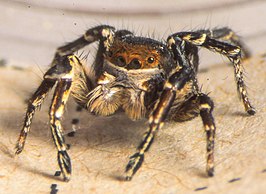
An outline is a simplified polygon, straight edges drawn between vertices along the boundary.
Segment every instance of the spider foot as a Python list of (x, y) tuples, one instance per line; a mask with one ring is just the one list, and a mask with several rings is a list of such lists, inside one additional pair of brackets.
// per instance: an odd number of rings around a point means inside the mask
[(63, 172), (64, 181), (68, 182), (70, 180), (71, 174), (71, 162), (70, 158), (67, 153), (66, 151), (59, 151), (58, 154), (58, 161), (62, 174)]
[(256, 113), (256, 112), (255, 108), (251, 107), (248, 109), (247, 108), (247, 113), (250, 115), (255, 115)]
[(213, 177), (214, 175), (214, 168), (213, 167), (209, 168), (207, 166), (207, 174), (209, 177)]
[(25, 144), (26, 135), (22, 135), (24, 136), (20, 136), (15, 147), (15, 151), (16, 149), (15, 154), (17, 155), (21, 153), (23, 151)]
[(134, 175), (141, 166), (144, 159), (144, 154), (142, 153), (136, 153), (130, 157), (130, 160), (127, 166), (126, 167), (126, 176), (125, 180), (128, 181), (132, 180), (133, 175)]
[(24, 144), (22, 145), (18, 143), (17, 144), (15, 147), (15, 151), (16, 149), (15, 153), (16, 155), (20, 154), (23, 150), (24, 148)]
[(209, 177), (213, 177), (214, 175), (214, 166), (213, 155), (211, 160), (210, 157), (208, 161), (207, 159), (207, 165), (206, 170), (207, 174)]

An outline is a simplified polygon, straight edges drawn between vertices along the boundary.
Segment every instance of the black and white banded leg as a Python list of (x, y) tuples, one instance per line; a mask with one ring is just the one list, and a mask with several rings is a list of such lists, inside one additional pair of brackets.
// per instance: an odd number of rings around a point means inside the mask
[[(169, 40), (167, 41), (172, 40), (172, 42), (177, 42), (181, 40), (185, 43), (182, 44), (192, 44), (192, 45), (204, 47), (208, 49), (217, 53), (219, 53), (225, 56), (232, 62), (234, 66), (234, 70), (237, 87), (238, 92), (243, 102), (245, 109), (248, 114), (253, 115), (256, 113), (255, 108), (252, 106), (248, 97), (247, 91), (243, 76), (243, 67), (241, 63), (241, 47), (234, 44), (231, 44), (230, 41), (225, 42), (219, 39), (211, 38), (216, 36), (215, 35), (209, 36), (210, 32), (206, 33), (207, 32), (181, 32), (172, 35), (167, 39)], [(224, 39), (226, 38), (222, 38), (220, 39)]]
[(62, 173), (65, 181), (69, 181), (71, 173), (71, 162), (67, 152), (67, 147), (64, 138), (64, 131), (61, 124), (61, 121), (66, 103), (71, 92), (72, 83), (75, 76), (75, 69), (81, 69), (82, 64), (80, 62), (78, 58), (73, 55), (69, 55), (58, 58), (55, 65), (52, 67), (45, 73), (43, 82), (34, 94), (29, 103), (27, 111), (23, 128), (22, 128), (16, 148), (16, 154), (20, 154), (23, 149), (25, 142), (26, 137), (31, 125), (32, 121), (36, 108), (40, 107), (44, 99), (47, 95), (50, 89), (55, 85), (56, 85), (49, 113), (50, 119), (50, 127), (55, 145), (58, 151), (58, 163)]
[(149, 119), (149, 130), (145, 133), (144, 138), (140, 144), (138, 148), (136, 153), (130, 157), (130, 161), (126, 167), (126, 180), (129, 181), (131, 180), (133, 176), (141, 166), (144, 160), (144, 153), (150, 148), (157, 132), (163, 125), (165, 120), (174, 101), (177, 93), (181, 92), (182, 88), (183, 88), (187, 85), (191, 85), (193, 75), (194, 71), (190, 67), (188, 59), (185, 57), (183, 49), (173, 44), (172, 47), (175, 51), (174, 53), (177, 60), (178, 60), (179, 64), (182, 68), (177, 71), (178, 72), (173, 73), (165, 84), (163, 91)]
[(54, 85), (56, 81), (54, 80), (50, 80), (44, 79), (41, 84), (31, 98), (28, 103), (28, 106), (26, 114), (24, 121), (24, 124), (21, 130), (16, 146), (16, 154), (20, 154), (23, 151), (28, 133), (29, 133), (33, 118), (36, 110), (41, 107), (42, 104), (45, 98), (50, 90)]

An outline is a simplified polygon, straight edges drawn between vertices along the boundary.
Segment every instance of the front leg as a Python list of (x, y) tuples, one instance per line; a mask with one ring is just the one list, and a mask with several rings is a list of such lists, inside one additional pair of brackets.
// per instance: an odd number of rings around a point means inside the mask
[[(20, 134), (16, 147), (16, 154), (21, 153), (24, 147), (26, 138), (30, 128), (34, 114), (36, 109), (40, 107), (44, 99), (47, 95), (50, 89), (55, 85), (56, 85), (52, 102), (49, 113), (50, 117), (50, 127), (52, 134), (53, 139), (55, 144), (58, 151), (58, 163), (64, 177), (64, 180), (67, 181), (70, 179), (71, 169), (71, 163), (70, 158), (67, 153), (67, 147), (63, 135), (63, 129), (61, 124), (61, 120), (64, 112), (64, 108), (73, 87), (77, 87), (77, 80), (74, 79), (77, 72), (82, 73), (78, 70), (82, 70), (82, 65), (77, 58), (73, 55), (66, 56), (60, 57), (56, 64), (47, 71), (44, 76), (44, 80), (32, 97), (29, 103), (23, 127)], [(71, 82), (74, 81), (74, 84)], [(84, 82), (85, 80), (81, 81)]]
[(164, 89), (149, 119), (149, 130), (145, 133), (143, 141), (140, 144), (136, 153), (130, 157), (130, 161), (126, 167), (126, 179), (127, 181), (131, 180), (133, 176), (141, 166), (144, 160), (144, 154), (150, 147), (153, 141), (157, 131), (162, 127), (172, 105), (176, 97), (176, 94), (181, 92), (181, 91), (187, 84), (191, 84), (194, 74), (194, 70), (189, 67), (189, 63), (187, 58), (185, 56), (183, 51), (179, 50), (182, 48), (178, 48), (174, 43), (171, 48), (174, 50), (174, 54), (179, 63), (182, 68), (177, 71), (170, 76), (168, 80), (165, 84)]
[(163, 126), (163, 123), (175, 98), (175, 91), (170, 88), (166, 88), (162, 94), (160, 98), (159, 102), (156, 107), (149, 119), (149, 130), (145, 133), (144, 138), (140, 145), (139, 144), (138, 150), (135, 154), (130, 157), (130, 161), (126, 167), (126, 179), (127, 181), (131, 180), (133, 176), (141, 166), (143, 162), (144, 158), (144, 154), (150, 147), (153, 141), (157, 131)]
[(114, 32), (115, 28), (107, 25), (102, 25), (90, 29), (82, 36), (76, 40), (67, 44), (63, 46), (58, 48), (55, 55), (55, 60), (57, 57), (61, 57), (63, 56), (72, 54), (82, 48), (96, 41), (101, 40), (103, 41), (104, 47), (107, 52), (109, 48), (112, 43), (114, 36)]
[(58, 151), (58, 164), (60, 168), (63, 175), (65, 181), (69, 181), (71, 174), (71, 161), (69, 156), (67, 152), (67, 147), (63, 136), (64, 131), (62, 126), (61, 121), (67, 101), (72, 90), (73, 84), (72, 84), (75, 79), (76, 72), (82, 65), (77, 57), (73, 55), (68, 55), (70, 56), (65, 56), (61, 58), (58, 62), (58, 64), (48, 70), (44, 77), (46, 79), (53, 79), (57, 80), (57, 83), (52, 101), (49, 112), (50, 118), (50, 127), (55, 145)]
[(54, 95), (50, 109), (50, 127), (52, 134), (53, 139), (55, 144), (58, 151), (58, 163), (62, 173), (63, 173), (64, 178), (65, 182), (70, 180), (71, 170), (71, 161), (69, 155), (68, 157), (67, 148), (63, 135), (63, 129), (61, 125), (61, 121), (64, 110), (65, 105), (69, 97), (72, 80), (68, 78), (69, 79), (63, 79), (59, 80), (57, 86), (56, 86)]

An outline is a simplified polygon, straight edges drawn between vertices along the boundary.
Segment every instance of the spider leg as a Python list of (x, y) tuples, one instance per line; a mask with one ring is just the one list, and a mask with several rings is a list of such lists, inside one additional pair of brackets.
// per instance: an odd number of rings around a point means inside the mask
[(214, 174), (214, 149), (215, 133), (216, 129), (213, 116), (212, 117), (212, 113), (214, 106), (214, 105), (211, 99), (205, 94), (201, 94), (198, 99), (199, 101), (200, 116), (201, 116), (206, 133), (207, 147), (207, 164), (206, 169), (208, 176), (213, 176)]
[(24, 126), (22, 130), (16, 147), (17, 149), (16, 153), (19, 154), (23, 149), (25, 143), (25, 139), (28, 131), (36, 108), (40, 107), (41, 104), (51, 88), (56, 85), (49, 113), (50, 119), (50, 127), (52, 134), (53, 139), (55, 144), (58, 151), (58, 163), (64, 177), (64, 180), (67, 181), (70, 179), (71, 171), (71, 162), (67, 152), (67, 147), (63, 135), (63, 129), (61, 123), (62, 116), (64, 112), (64, 108), (70, 94), (71, 92), (74, 97), (78, 103), (82, 104), (82, 98), (71, 89), (75, 88), (77, 92), (77, 90), (82, 91), (82, 89), (87, 90), (88, 88), (84, 89), (85, 85), (89, 87), (90, 83), (85, 80), (82, 65), (79, 61), (78, 58), (73, 55), (69, 55), (58, 58), (57, 63), (53, 66), (45, 73), (43, 82), (37, 90), (30, 101), (26, 115)]
[(148, 150), (152, 143), (154, 139), (156, 132), (163, 126), (163, 122), (165, 119), (173, 101), (175, 97), (175, 91), (169, 88), (167, 88), (162, 94), (156, 108), (152, 114), (149, 119), (149, 128), (147, 132), (145, 133), (144, 138), (138, 148), (138, 150), (135, 154), (130, 157), (130, 160), (126, 167), (126, 180), (129, 181), (131, 180), (133, 176), (141, 166), (143, 162), (144, 158), (144, 153)]
[[(116, 28), (106, 25), (101, 25), (90, 29), (82, 36), (76, 40), (73, 41), (65, 45), (60, 47), (57, 49), (53, 63), (56, 63), (56, 60), (61, 57), (67, 55), (71, 54), (87, 45), (88, 45), (96, 41), (99, 41), (99, 45), (93, 66), (93, 71), (95, 74), (96, 80), (102, 73), (102, 68), (104, 60), (104, 55), (109, 49), (109, 48), (113, 41), (114, 37), (119, 37), (124, 36), (129, 34), (133, 34), (129, 31), (125, 30), (121, 30), (114, 32)], [(72, 121), (73, 129), (74, 131), (77, 126), (75, 126), (79, 123), (79, 119), (75, 118)], [(79, 106), (76, 110), (81, 110)]]
[[(101, 25), (90, 29), (81, 37), (76, 40), (58, 48), (56, 52), (55, 57), (53, 61), (53, 63), (57, 63), (56, 62), (60, 57), (71, 54), (76, 51), (87, 45), (99, 40), (99, 44), (95, 60), (92, 66), (93, 66), (93, 70), (95, 74), (96, 80), (102, 73), (102, 69), (104, 61), (104, 56), (105, 52), (109, 50), (109, 48), (113, 41), (114, 37), (122, 37), (133, 33), (127, 30), (119, 30), (115, 32), (115, 28), (107, 25)], [(75, 118), (73, 119), (72, 120), (72, 125), (73, 131), (75, 131), (79, 122), (79, 118)], [(74, 95), (74, 96), (79, 102), (84, 100), (79, 98), (82, 96), (77, 93), (78, 94)], [(83, 106), (78, 105), (77, 108), (77, 112), (81, 112)], [(90, 89), (92, 86), (91, 81), (87, 80), (87, 84), (90, 83)]]
[(173, 46), (175, 50), (174, 54), (179, 63), (183, 68), (182, 68), (175, 72), (170, 76), (168, 80), (165, 84), (163, 91), (149, 119), (149, 127), (148, 131), (144, 134), (144, 138), (140, 144), (136, 153), (130, 157), (130, 161), (126, 167), (126, 180), (129, 181), (131, 180), (133, 176), (141, 166), (144, 160), (144, 154), (150, 147), (153, 141), (157, 131), (162, 127), (165, 120), (178, 92), (181, 92), (182, 89), (188, 85), (190, 85), (193, 75), (193, 70), (194, 69), (190, 68), (188, 60), (180, 49), (174, 45)]
[(88, 30), (84, 35), (77, 39), (65, 45), (58, 48), (55, 55), (55, 59), (59, 56), (63, 56), (71, 54), (80, 49), (96, 41), (101, 40), (103, 41), (104, 46), (107, 52), (112, 43), (114, 36), (114, 32), (115, 28), (107, 25), (101, 25), (96, 27), (95, 27)]
[[(68, 55), (61, 58), (58, 62), (58, 64), (49, 69), (46, 73), (44, 77), (46, 79), (53, 79), (57, 80), (57, 84), (55, 89), (53, 98), (49, 113), (50, 117), (50, 127), (52, 134), (53, 139), (55, 144), (58, 151), (58, 163), (62, 173), (65, 181), (69, 181), (71, 174), (71, 161), (69, 156), (67, 152), (67, 147), (63, 135), (63, 129), (61, 124), (61, 120), (63, 115), (65, 106), (69, 96), (71, 93), (79, 104), (81, 102), (79, 96), (73, 92), (77, 90), (77, 89), (82, 90), (84, 86), (79, 85), (79, 83), (84, 83), (84, 73), (82, 67), (82, 65), (77, 57), (73, 55)], [(91, 85), (87, 81), (86, 84)], [(79, 79), (81, 75), (82, 80)]]
[(63, 129), (61, 125), (61, 119), (64, 111), (64, 107), (68, 98), (70, 93), (70, 89), (72, 81), (71, 79), (67, 78), (68, 79), (63, 79), (59, 80), (55, 89), (54, 95), (50, 109), (50, 128), (52, 132), (52, 135), (53, 139), (58, 151), (58, 163), (63, 174), (64, 178), (65, 181), (69, 181), (71, 173), (71, 163), (70, 158), (67, 153), (67, 148), (63, 135)]
[(227, 27), (221, 27), (223, 28), (218, 28), (203, 30), (198, 30), (197, 32), (201, 33), (205, 33), (206, 34), (210, 37), (214, 39), (215, 39), (233, 44), (234, 45), (241, 47), (242, 53), (244, 58), (249, 58), (251, 55), (250, 51), (248, 50), (246, 46), (242, 41), (241, 39), (234, 31)]
[(188, 44), (186, 43), (192, 44), (196, 46), (201, 46), (206, 48), (210, 50), (224, 55), (233, 63), (235, 72), (235, 77), (237, 85), (237, 89), (240, 96), (243, 102), (245, 109), (249, 115), (254, 115), (256, 112), (254, 108), (251, 104), (247, 94), (246, 86), (244, 82), (243, 73), (243, 68), (241, 62), (241, 47), (227, 42), (218, 40), (209, 36), (209, 35), (205, 33), (195, 32), (181, 32), (172, 35), (167, 39), (170, 40), (174, 40), (181, 39), (183, 43), (181, 44)]
[(184, 47), (185, 54), (184, 52), (185, 56), (186, 55), (190, 62), (193, 67), (195, 73), (199, 72), (198, 71), (199, 62), (198, 47), (194, 45), (190, 44), (186, 44)]
[(207, 145), (207, 165), (206, 169), (207, 173), (209, 176), (213, 176), (214, 172), (214, 145), (215, 131), (216, 129), (213, 116), (212, 117), (212, 113), (214, 106), (213, 101), (206, 94), (200, 93), (196, 93), (185, 102), (180, 105), (176, 107), (172, 106), (170, 111), (169, 114), (169, 119), (177, 122), (181, 122), (193, 119), (194, 118), (199, 115), (201, 116), (204, 128), (205, 128)]
[(186, 102), (179, 107), (176, 108), (170, 111), (169, 115), (170, 119), (180, 122), (193, 119), (195, 117), (199, 114), (201, 116), (204, 128), (205, 128), (207, 145), (207, 165), (206, 169), (208, 176), (213, 176), (214, 172), (214, 145), (215, 133), (216, 129), (214, 119), (212, 115), (212, 113), (214, 106), (213, 101), (206, 94), (200, 93), (198, 93), (193, 96)]
[(111, 46), (113, 42), (115, 37), (121, 37), (132, 34), (130, 31), (126, 30), (119, 30), (115, 32), (115, 28), (111, 26), (105, 25), (101, 25), (95, 27), (88, 30), (87, 30), (85, 34), (79, 38), (73, 41), (68, 43), (65, 45), (58, 48), (55, 54), (52, 64), (56, 63), (57, 59), (63, 56), (72, 54), (82, 48), (94, 42), (99, 41), (98, 51), (97, 52), (94, 63), (92, 66), (96, 79), (101, 75), (102, 71), (103, 64), (105, 56), (103, 55), (108, 54), (110, 46)]
[(20, 154), (22, 152), (25, 145), (26, 138), (31, 126), (32, 120), (34, 116), (36, 109), (40, 108), (42, 104), (50, 89), (54, 86), (55, 82), (54, 80), (46, 80), (48, 79), (44, 80), (43, 81), (39, 87), (33, 95), (29, 101), (27, 110), (25, 118), (23, 127), (21, 131), (15, 148), (16, 148), (16, 154)]

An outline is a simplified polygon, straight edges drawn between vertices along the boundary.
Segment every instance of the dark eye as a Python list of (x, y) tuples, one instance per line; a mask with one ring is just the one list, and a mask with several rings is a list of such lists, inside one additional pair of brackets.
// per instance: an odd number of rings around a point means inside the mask
[(152, 63), (156, 60), (152, 57), (149, 57), (147, 61), (149, 62), (147, 63)]
[(117, 65), (121, 67), (123, 67), (127, 64), (126, 63), (125, 59), (121, 56), (120, 56), (118, 57), (117, 58)]
[(127, 69), (139, 69), (141, 66), (141, 62), (136, 58), (134, 59), (128, 64)]

